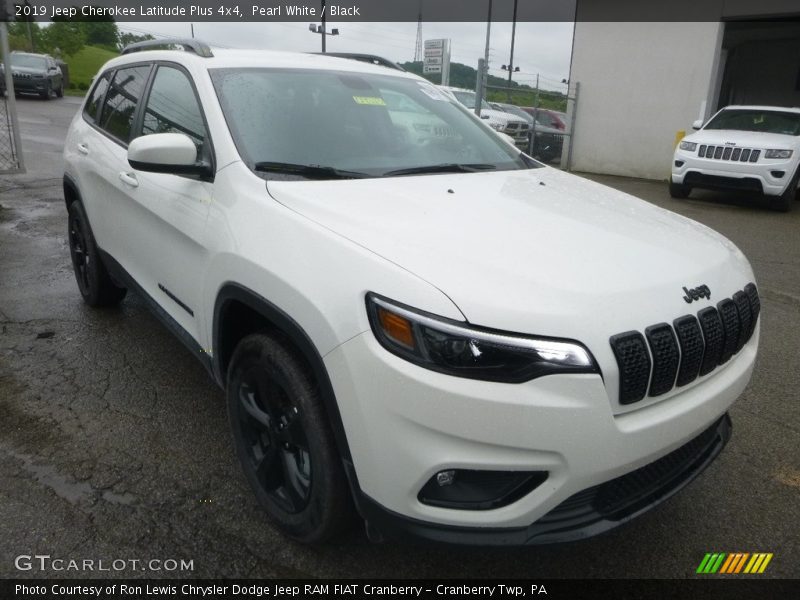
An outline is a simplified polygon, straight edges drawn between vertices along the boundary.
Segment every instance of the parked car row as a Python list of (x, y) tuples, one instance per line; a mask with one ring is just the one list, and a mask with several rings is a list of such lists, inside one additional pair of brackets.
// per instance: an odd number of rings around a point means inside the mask
[[(14, 90), (15, 94), (28, 93), (36, 94), (45, 99), (50, 99), (53, 94), (60, 98), (64, 95), (65, 81), (64, 74), (54, 58), (50, 55), (21, 52), (15, 52), (10, 53), (9, 60), (11, 65)], [(0, 63), (0, 95), (4, 95), (6, 91), (5, 72), (4, 64)]]
[[(542, 109), (529, 109), (511, 104), (496, 102), (489, 102), (492, 108), (523, 118), (528, 122), (530, 129), (527, 143), (523, 149), (530, 152), (532, 156), (544, 162), (550, 162), (561, 155), (565, 130), (565, 121), (557, 120), (547, 117), (548, 113), (555, 115), (559, 113)], [(530, 145), (530, 135), (534, 137), (533, 146)], [(554, 127), (553, 123), (558, 123), (561, 127)]]

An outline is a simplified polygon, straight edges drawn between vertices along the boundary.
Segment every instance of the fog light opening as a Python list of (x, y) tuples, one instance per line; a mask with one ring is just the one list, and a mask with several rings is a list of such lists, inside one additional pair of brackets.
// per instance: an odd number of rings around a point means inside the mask
[(774, 171), (770, 171), (770, 173), (774, 178), (779, 179), (785, 176), (785, 171), (773, 170)]
[(468, 510), (487, 510), (508, 505), (527, 495), (547, 479), (548, 471), (498, 471), (455, 469), (445, 469), (434, 474), (418, 493), (418, 500), (423, 504), (445, 508)]

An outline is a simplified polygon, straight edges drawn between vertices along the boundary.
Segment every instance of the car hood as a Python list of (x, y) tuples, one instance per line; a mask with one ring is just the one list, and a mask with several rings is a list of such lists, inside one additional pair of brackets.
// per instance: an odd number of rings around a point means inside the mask
[[(523, 333), (573, 338), (608, 346), (608, 335), (667, 321), (698, 310), (731, 295), (752, 280), (752, 272), (742, 253), (728, 240), (707, 227), (610, 188), (549, 168), (519, 171), (331, 181), (268, 181), (268, 192), (280, 203), (413, 273), (443, 291), (471, 323)], [(709, 286), (712, 298), (686, 304), (683, 287), (691, 289), (701, 285)], [(587, 332), (600, 332), (595, 340), (587, 340)], [(381, 293), (380, 282), (375, 281), (372, 290)]]
[(514, 122), (527, 123), (525, 119), (509, 113), (492, 109), (485, 109), (481, 108), (481, 115), (483, 117), (488, 116), (489, 119), (498, 122), (510, 123)]
[(11, 69), (13, 74), (21, 74), (42, 75), (46, 75), (47, 71), (42, 69), (36, 68), (24, 67), (20, 67), (12, 65)]
[(774, 133), (718, 129), (699, 130), (683, 139), (687, 141), (703, 144), (725, 144), (733, 146), (762, 148), (766, 146), (778, 148), (795, 147), (800, 146), (800, 136), (796, 136)]

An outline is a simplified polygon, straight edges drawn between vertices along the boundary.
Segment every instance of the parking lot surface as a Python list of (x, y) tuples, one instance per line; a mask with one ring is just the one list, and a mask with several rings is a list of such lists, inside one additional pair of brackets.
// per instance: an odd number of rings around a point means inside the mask
[[(399, 544), (371, 545), (359, 529), (328, 547), (304, 547), (281, 536), (268, 526), (241, 474), (230, 441), (222, 393), (183, 346), (147, 312), (140, 298), (130, 293), (119, 309), (95, 311), (83, 305), (74, 280), (65, 236), (66, 214), (61, 188), (63, 142), (68, 124), (80, 105), (77, 98), (47, 101), (24, 98), (17, 101), (28, 173), (0, 178), (0, 577), (38, 576), (351, 577), (528, 577), (692, 578), (705, 552), (774, 552), (774, 557), (763, 577), (800, 577), (800, 341), (800, 201), (789, 214), (775, 213), (749, 198), (700, 192), (681, 202), (668, 197), (666, 183), (595, 176), (597, 180), (704, 223), (729, 237), (747, 254), (755, 270), (763, 305), (760, 353), (751, 384), (732, 410), (734, 436), (718, 460), (695, 482), (660, 507), (613, 532), (586, 541), (550, 547), (488, 549)], [(117, 572), (21, 570), (15, 564), (17, 556), (35, 554), (78, 560), (192, 561), (192, 570), (172, 571), (129, 566)]]

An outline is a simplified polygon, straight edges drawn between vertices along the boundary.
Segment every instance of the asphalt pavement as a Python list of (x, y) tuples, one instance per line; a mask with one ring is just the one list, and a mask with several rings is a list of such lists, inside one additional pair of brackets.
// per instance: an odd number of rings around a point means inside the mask
[[(520, 577), (693, 578), (705, 552), (774, 552), (774, 557), (763, 577), (800, 577), (800, 307), (800, 201), (789, 214), (775, 213), (749, 197), (703, 193), (686, 200), (671, 200), (665, 183), (593, 175), (597, 180), (704, 223), (729, 237), (747, 254), (755, 270), (763, 305), (760, 352), (751, 384), (733, 408), (734, 437), (718, 460), (690, 486), (655, 510), (605, 535), (575, 543), (546, 547), (488, 549), (400, 544), (371, 545), (360, 529), (325, 547), (306, 547), (284, 538), (269, 526), (241, 475), (229, 435), (222, 392), (214, 385), (198, 362), (150, 315), (139, 298), (130, 293), (119, 309), (94, 311), (83, 304), (74, 281), (65, 234), (66, 214), (61, 188), (63, 139), (80, 100), (68, 97), (60, 100), (19, 99), (18, 104), (28, 174), (0, 177), (0, 577), (172, 576), (213, 577)], [(61, 570), (17, 557), (39, 554), (56, 559), (93, 561), (94, 570)], [(192, 569), (180, 570), (180, 560), (191, 562)], [(123, 569), (100, 572), (114, 562)]]

